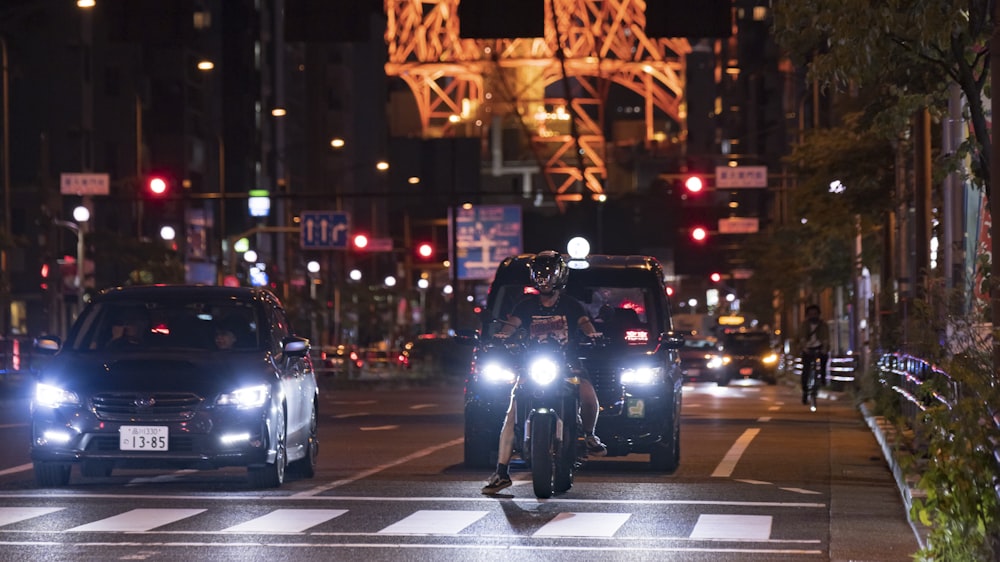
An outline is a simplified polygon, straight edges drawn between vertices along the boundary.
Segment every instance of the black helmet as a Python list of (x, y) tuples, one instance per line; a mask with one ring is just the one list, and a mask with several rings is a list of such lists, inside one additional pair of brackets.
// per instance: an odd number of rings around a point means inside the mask
[(561, 289), (565, 286), (568, 276), (568, 267), (561, 254), (555, 251), (548, 250), (539, 253), (532, 259), (529, 265), (530, 277), (533, 284), (539, 291), (544, 292)]

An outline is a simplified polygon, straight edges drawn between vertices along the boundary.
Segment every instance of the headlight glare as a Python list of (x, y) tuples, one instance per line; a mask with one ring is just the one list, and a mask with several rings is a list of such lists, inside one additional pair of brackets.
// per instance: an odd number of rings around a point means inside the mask
[(495, 382), (513, 383), (516, 378), (516, 376), (514, 372), (506, 366), (500, 363), (493, 362), (483, 365), (481, 372), (483, 378), (488, 381)]
[(217, 405), (232, 406), (236, 406), (240, 408), (250, 408), (259, 407), (265, 404), (269, 394), (267, 385), (263, 384), (241, 388), (229, 393), (222, 394), (217, 401)]
[(622, 372), (621, 379), (621, 384), (649, 384), (659, 382), (662, 378), (662, 368), (658, 367), (651, 367), (641, 366), (643, 367), (627, 368)]
[(79, 396), (75, 393), (58, 386), (42, 383), (37, 383), (35, 391), (35, 400), (38, 405), (46, 407), (55, 408), (67, 405), (79, 405), (80, 401)]
[(550, 359), (546, 358), (541, 358), (536, 360), (530, 365), (529, 374), (532, 379), (539, 384), (546, 385), (551, 383), (556, 377), (559, 371), (558, 365)]
[(778, 360), (778, 356), (774, 353), (769, 353), (771, 354), (765, 355), (762, 359), (762, 363), (769, 365), (776, 364)]

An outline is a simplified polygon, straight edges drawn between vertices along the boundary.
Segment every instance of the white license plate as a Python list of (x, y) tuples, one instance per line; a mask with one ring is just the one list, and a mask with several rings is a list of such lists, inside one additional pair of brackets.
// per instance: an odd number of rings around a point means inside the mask
[(168, 426), (123, 426), (119, 428), (120, 438), (120, 450), (139, 451), (168, 451)]
[(700, 369), (694, 368), (689, 368), (686, 373), (690, 376), (696, 376), (700, 375)]

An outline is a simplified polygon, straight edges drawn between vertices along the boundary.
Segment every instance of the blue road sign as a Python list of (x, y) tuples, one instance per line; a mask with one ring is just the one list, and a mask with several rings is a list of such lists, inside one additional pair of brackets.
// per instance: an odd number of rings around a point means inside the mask
[(312, 250), (346, 249), (348, 245), (350, 218), (348, 213), (335, 211), (303, 211), (300, 216), (301, 222), (301, 248)]

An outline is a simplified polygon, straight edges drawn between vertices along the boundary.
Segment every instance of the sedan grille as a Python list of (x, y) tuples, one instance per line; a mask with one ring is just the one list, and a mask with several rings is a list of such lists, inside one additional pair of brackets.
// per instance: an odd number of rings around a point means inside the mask
[(98, 419), (109, 421), (127, 421), (140, 419), (146, 421), (182, 421), (189, 420), (194, 417), (196, 408), (201, 404), (202, 398), (196, 394), (188, 393), (156, 393), (152, 394), (132, 393), (102, 393), (92, 397), (93, 410)]

